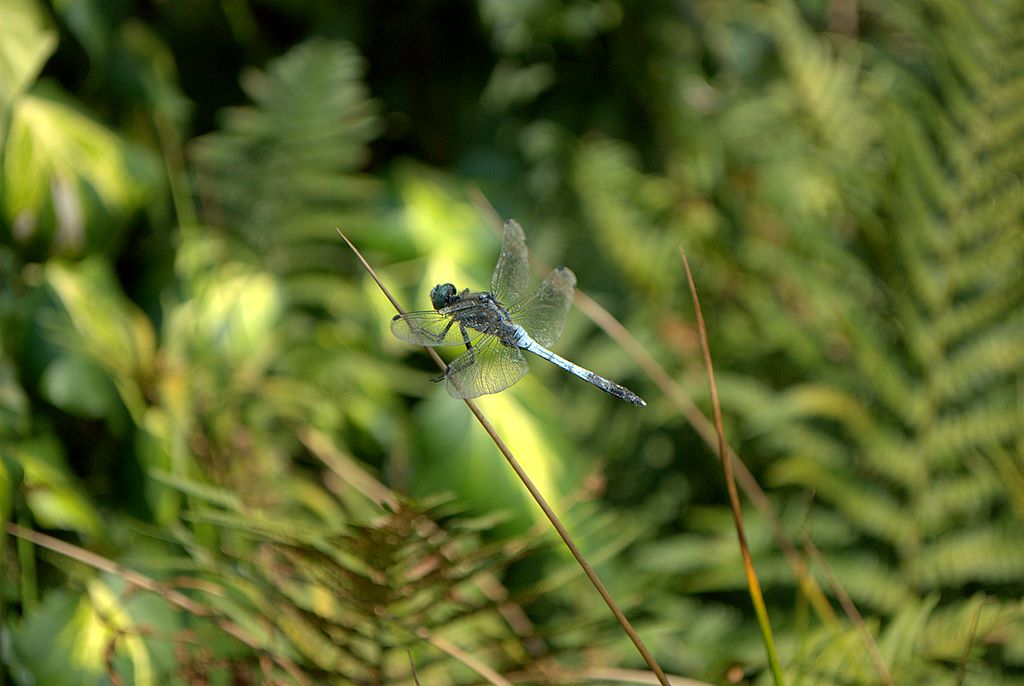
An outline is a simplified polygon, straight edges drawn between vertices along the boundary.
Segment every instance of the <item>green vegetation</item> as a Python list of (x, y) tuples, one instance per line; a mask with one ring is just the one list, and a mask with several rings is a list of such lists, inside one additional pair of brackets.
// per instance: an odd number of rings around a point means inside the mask
[[(577, 683), (645, 665), (463, 403), (447, 397), (427, 356), (390, 336), (391, 307), (334, 229), (351, 238), (407, 309), (425, 309), (434, 283), (485, 287), (499, 247), (489, 204), (521, 222), (536, 257), (573, 268), (581, 288), (616, 317), (709, 417), (707, 382), (678, 247), (685, 248), (702, 298), (729, 440), (767, 494), (771, 510), (747, 508), (743, 517), (787, 684), (1021, 684), (1024, 675), (1024, 5), (1013, 2), (842, 0), (581, 0), (305, 3), (298, 0), (152, 3), (0, 1), (0, 605), (0, 684), (401, 683)], [(744, 576), (718, 461), (680, 405), (629, 353), (576, 308), (556, 351), (637, 391), (650, 405), (640, 411), (536, 360), (521, 383), (479, 404), (555, 508), (666, 672), (712, 683), (773, 683)], [(825, 605), (777, 543), (790, 540), (832, 605)], [(837, 600), (845, 592), (864, 620), (852, 619)]]

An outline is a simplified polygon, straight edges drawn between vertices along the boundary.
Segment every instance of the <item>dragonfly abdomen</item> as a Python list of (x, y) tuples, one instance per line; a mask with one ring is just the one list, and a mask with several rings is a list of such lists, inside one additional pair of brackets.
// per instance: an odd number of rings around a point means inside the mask
[(646, 402), (636, 394), (623, 386), (578, 365), (560, 356), (537, 343), (519, 326), (515, 327), (522, 333), (520, 347), (545, 359), (615, 397), (640, 407), (646, 406)]

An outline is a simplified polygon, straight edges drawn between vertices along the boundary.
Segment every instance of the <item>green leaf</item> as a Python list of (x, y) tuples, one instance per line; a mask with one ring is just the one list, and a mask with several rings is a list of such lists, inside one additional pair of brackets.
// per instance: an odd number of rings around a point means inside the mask
[(0, 357), (0, 436), (14, 436), (23, 435), (28, 432), (31, 422), (29, 401), (17, 377), (17, 370), (10, 360)]
[(91, 502), (74, 481), (66, 462), (60, 445), (53, 436), (43, 436), (11, 445), (8, 450), (9, 456), (19, 463), (25, 472), (26, 500), (33, 517), (45, 527), (67, 529), (91, 536), (99, 536), (104, 529), (98, 512)]
[(109, 416), (119, 406), (116, 390), (102, 367), (87, 358), (76, 355), (66, 355), (58, 358), (47, 367), (41, 380), (41, 387), (43, 394), (51, 403), (72, 415), (93, 418), (101, 418)]
[(178, 325), (187, 325), (193, 344), (207, 345), (217, 350), (226, 358), (238, 363), (252, 360), (257, 352), (264, 349), (279, 325), (283, 307), (281, 291), (274, 277), (241, 264), (229, 263), (217, 266), (198, 283), (194, 297), (177, 311)]
[[(57, 686), (74, 686), (106, 682), (108, 656), (115, 659), (113, 666), (117, 673), (132, 683), (146, 685), (156, 683), (153, 658), (139, 630), (142, 623), (154, 613), (153, 603), (143, 603), (142, 607), (149, 617), (140, 617), (138, 625), (134, 614), (139, 611), (138, 597), (124, 592), (117, 593), (103, 581), (94, 578), (86, 584), (87, 594), (77, 595), (61, 588), (49, 593), (40, 607), (11, 631), (11, 665), (13, 673), (20, 676), (19, 683), (33, 683)], [(170, 617), (162, 617), (165, 624), (174, 624)]]
[(216, 201), (219, 219), (251, 248), (262, 266), (278, 274), (290, 276), (332, 266), (343, 250), (332, 227), (353, 224), (377, 193), (378, 182), (360, 171), (369, 158), (368, 144), (376, 135), (379, 128), (375, 105), (362, 81), (365, 61), (349, 43), (312, 40), (299, 44), (281, 57), (270, 62), (265, 72), (252, 70), (242, 75), (242, 86), (255, 104), (226, 111), (222, 130), (198, 139), (194, 152), (203, 193)]
[(20, 464), (6, 455), (0, 452), (0, 522), (6, 522), (13, 511), (15, 499), (20, 488), (24, 477), (24, 470)]
[(10, 105), (34, 80), (45, 62), (55, 49), (57, 42), (57, 34), (51, 27), (45, 12), (35, 0), (4, 0), (0, 13), (0, 148), (4, 147), (5, 115)]
[(12, 110), (10, 132), (3, 154), (0, 181), (2, 218), (10, 227), (14, 242), (32, 253), (78, 255), (108, 250), (118, 241), (129, 220), (152, 198), (159, 179), (159, 167), (150, 153), (128, 142), (68, 104), (57, 99), (34, 94), (19, 98)]
[(189, 104), (178, 86), (177, 66), (174, 55), (160, 36), (143, 18), (125, 18), (122, 5), (104, 0), (54, 0), (52, 4), (62, 23), (86, 51), (93, 73), (105, 74), (103, 86), (109, 98), (116, 100), (119, 106), (128, 109), (136, 108), (147, 117), (157, 114), (168, 115), (174, 122), (185, 122), (189, 113)]
[(102, 63), (110, 52), (114, 30), (113, 26), (117, 12), (116, 4), (106, 3), (101, 0), (54, 0), (52, 4), (55, 10), (88, 54), (90, 60), (96, 63)]
[(230, 491), (212, 485), (199, 482), (185, 477), (181, 477), (160, 469), (152, 468), (149, 473), (155, 480), (194, 498), (223, 507), (235, 512), (240, 512), (243, 508), (241, 499)]
[(74, 594), (67, 590), (57, 589), (47, 594), (41, 606), (11, 631), (11, 663), (12, 673), (20, 676), (22, 683), (35, 683), (56, 686), (83, 686), (99, 683), (104, 673), (102, 658), (105, 638), (109, 633), (93, 610), (87, 597)]
[(98, 536), (103, 528), (98, 514), (92, 505), (78, 489), (65, 485), (59, 485), (30, 492), (27, 496), (28, 505), (35, 518), (43, 527), (53, 529), (67, 529), (94, 536)]
[[(142, 312), (124, 296), (114, 274), (105, 260), (95, 257), (73, 265), (52, 261), (45, 268), (45, 276), (70, 318), (71, 330), (61, 329), (53, 335), (61, 338), (60, 342), (81, 353), (108, 373), (129, 410), (138, 421), (146, 405), (143, 387), (155, 374), (156, 340), (152, 325)], [(43, 380), (49, 383), (48, 392), (57, 392), (56, 400), (72, 401), (70, 390), (64, 389), (56, 383), (61, 380), (50, 375)], [(66, 375), (74, 371), (83, 379), (84, 369), (56, 371)], [(74, 397), (81, 407), (93, 407), (80, 397)]]
[(124, 632), (117, 636), (117, 653), (127, 658), (124, 665), (119, 664), (114, 667), (120, 675), (130, 670), (130, 681), (139, 686), (151, 686), (157, 681), (152, 658), (140, 633), (129, 604), (134, 605), (131, 594), (127, 594), (123, 588), (119, 594), (99, 579), (93, 579), (88, 585), (93, 611), (102, 622), (104, 628), (111, 634), (107, 642), (115, 640), (115, 632)]

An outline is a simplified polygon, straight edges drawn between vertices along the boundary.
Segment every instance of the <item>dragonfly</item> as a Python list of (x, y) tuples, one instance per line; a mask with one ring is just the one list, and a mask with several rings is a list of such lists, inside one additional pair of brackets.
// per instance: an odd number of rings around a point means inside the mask
[(576, 277), (568, 267), (555, 268), (532, 292), (525, 293), (530, 276), (524, 231), (517, 221), (510, 219), (504, 223), (501, 250), (487, 292), (458, 291), (452, 283), (437, 284), (430, 293), (433, 310), (406, 312), (395, 316), (390, 323), (391, 332), (404, 342), (426, 346), (464, 346), (466, 350), (448, 365), (442, 378), (451, 397), (467, 399), (503, 391), (521, 379), (529, 369), (522, 351), (527, 351), (556, 365), (615, 397), (640, 407), (647, 403), (632, 391), (560, 356), (548, 349), (561, 335), (573, 299)]

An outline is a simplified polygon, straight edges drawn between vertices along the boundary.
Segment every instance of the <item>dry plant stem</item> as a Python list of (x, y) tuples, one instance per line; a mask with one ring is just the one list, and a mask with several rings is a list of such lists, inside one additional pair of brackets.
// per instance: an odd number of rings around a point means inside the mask
[[(610, 686), (612, 684), (637, 685), (641, 686), (658, 684), (656, 676), (648, 670), (625, 669), (602, 667), (590, 667), (577, 670), (555, 670), (536, 669), (512, 673), (507, 677), (515, 684), (525, 683), (548, 684), (588, 684), (592, 683)], [(713, 684), (677, 675), (668, 675), (669, 686), (714, 686)]]
[[(619, 683), (624, 684), (653, 684), (657, 683), (649, 672), (635, 670), (603, 668), (592, 668), (583, 670), (579, 675), (580, 678), (596, 681), (601, 684)], [(668, 678), (671, 686), (713, 686), (709, 683), (673, 675)]]
[[(9, 522), (6, 527), (7, 532), (41, 547), (82, 563), (97, 570), (118, 576), (131, 585), (158, 594), (168, 602), (198, 617), (211, 618), (221, 630), (260, 654), (264, 654), (265, 650), (258, 639), (233, 622), (216, 616), (213, 611), (179, 592), (168, 588), (156, 581), (140, 573), (127, 569), (107, 558), (55, 538)], [(294, 678), (299, 684), (309, 684), (308, 680), (291, 660), (281, 656), (271, 655), (271, 659)]]
[(971, 650), (975, 640), (978, 625), (981, 613), (984, 607), (990, 600), (986, 600), (980, 603), (977, 610), (972, 618), (968, 636), (968, 640), (958, 668), (956, 686), (962, 686), (966, 676), (966, 672)]
[(727, 458), (724, 428), (705, 323), (692, 274), (684, 251), (679, 249), (694, 306), (701, 346), (708, 377), (713, 414), (718, 437), (718, 449), (743, 562), (747, 583), (766, 649), (768, 660), (776, 685), (781, 686), (784, 682), (781, 667), (777, 656), (770, 623), (758, 578), (754, 569), (745, 533), (740, 504), (732, 468), (732, 460)]
[(803, 547), (808, 554), (822, 569), (830, 586), (850, 620), (857, 629), (877, 671), (882, 684), (886, 686), (892, 686), (893, 682), (889, 671), (875, 641), (868, 630), (862, 617), (842, 585), (827, 563), (824, 557), (808, 535), (804, 535), (803, 540)]
[(299, 439), (308, 450), (325, 464), (328, 469), (368, 499), (379, 505), (384, 505), (396, 512), (400, 505), (399, 500), (390, 489), (365, 471), (354, 459), (338, 450), (326, 434), (318, 430), (303, 426), (297, 433)]
[[(602, 597), (645, 661), (658, 678), (658, 682), (664, 686), (670, 686), (667, 676), (643, 642), (629, 621), (618, 607), (596, 572), (587, 561), (558, 517), (490, 423), (472, 400), (465, 399), (464, 402), (483, 427), (532, 496), (594, 587)], [(361, 254), (338, 228), (338, 233), (348, 245), (388, 299), (399, 313), (404, 312), (400, 306)], [(433, 349), (426, 348), (442, 369), (446, 369), (444, 363)]]
[(420, 686), (420, 682), (416, 671), (415, 664), (412, 657), (411, 652), (407, 651), (407, 655), (409, 660), (411, 674), (413, 678), (415, 686)]
[(435, 636), (425, 629), (421, 629), (415, 632), (417, 636), (437, 649), (463, 664), (494, 686), (513, 686), (511, 682), (487, 666), (446, 639)]
[[(715, 426), (654, 358), (618, 320), (602, 306), (577, 287), (575, 294), (575, 305), (622, 348), (655, 383), (709, 447), (715, 451), (718, 439)], [(837, 625), (838, 619), (827, 598), (815, 579), (808, 571), (806, 563), (797, 548), (789, 539), (771, 502), (740, 458), (727, 442), (725, 453), (731, 460), (739, 486), (772, 529), (773, 537), (805, 595), (814, 607), (819, 617), (828, 624)], [(482, 192), (474, 186), (468, 190), (477, 209), (487, 217), (495, 232), (500, 235), (502, 220)], [(545, 265), (540, 272), (550, 271), (550, 266)]]

